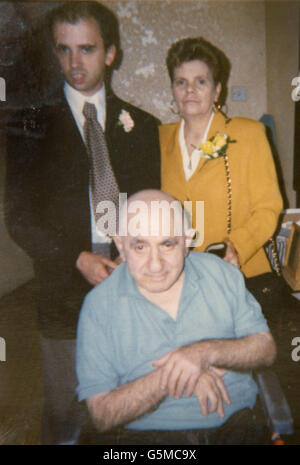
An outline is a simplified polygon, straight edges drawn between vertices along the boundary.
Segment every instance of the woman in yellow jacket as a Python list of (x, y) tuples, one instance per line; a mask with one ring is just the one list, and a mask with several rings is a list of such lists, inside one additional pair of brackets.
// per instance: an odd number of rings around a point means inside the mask
[[(225, 260), (240, 268), (247, 278), (271, 271), (263, 246), (275, 231), (282, 206), (282, 202), (272, 156), (263, 125), (257, 121), (240, 117), (229, 119), (217, 109), (217, 103), (221, 93), (222, 69), (221, 52), (203, 38), (181, 40), (172, 45), (167, 55), (167, 64), (172, 86), (173, 95), (181, 120), (177, 122), (160, 126), (160, 138), (162, 158), (162, 189), (181, 201), (204, 201), (204, 241), (195, 250), (204, 251), (209, 244), (222, 241), (227, 243)], [(193, 209), (193, 226), (196, 227), (195, 209)]]

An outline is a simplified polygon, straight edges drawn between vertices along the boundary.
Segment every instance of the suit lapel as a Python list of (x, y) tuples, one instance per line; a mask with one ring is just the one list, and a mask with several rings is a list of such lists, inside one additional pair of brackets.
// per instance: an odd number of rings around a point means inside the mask
[(107, 141), (109, 145), (113, 136), (118, 123), (119, 116), (121, 111), (121, 103), (117, 97), (111, 92), (113, 91), (108, 91), (106, 99), (106, 122), (105, 133)]
[[(86, 147), (83, 141), (70, 107), (66, 100), (66, 99), (62, 91), (59, 96), (57, 108), (54, 110), (58, 112), (56, 120), (58, 125), (61, 129), (62, 137), (63, 138), (68, 140), (68, 144), (71, 144), (72, 148), (76, 148), (75, 153), (86, 153)], [(74, 156), (74, 152), (72, 155), (70, 152), (70, 156)]]
[(109, 154), (113, 169), (117, 178), (118, 179), (121, 168), (122, 160), (126, 158), (126, 145), (123, 144), (122, 139), (122, 134), (120, 134), (120, 128), (118, 125), (119, 116), (121, 112), (122, 108), (122, 101), (117, 98), (110, 90), (107, 94), (106, 103), (106, 120), (105, 135)]
[[(106, 127), (105, 134), (110, 158), (115, 175), (118, 183), (122, 182), (121, 179), (128, 178), (132, 176), (131, 170), (136, 168), (135, 158), (138, 154), (139, 136), (135, 131), (126, 133), (123, 127), (118, 124), (121, 111), (124, 109), (130, 112), (131, 110), (128, 104), (117, 97), (110, 91), (107, 96), (107, 105), (106, 112), (107, 116), (106, 121)], [(136, 127), (139, 121), (135, 121)]]
[(51, 122), (52, 122), (46, 143), (48, 147), (47, 150), (51, 150), (51, 160), (55, 160), (56, 170), (58, 178), (68, 173), (68, 182), (65, 184), (84, 185), (88, 183), (88, 167), (86, 147), (83, 141), (69, 106), (63, 94), (61, 94), (59, 100), (57, 100), (53, 106)]

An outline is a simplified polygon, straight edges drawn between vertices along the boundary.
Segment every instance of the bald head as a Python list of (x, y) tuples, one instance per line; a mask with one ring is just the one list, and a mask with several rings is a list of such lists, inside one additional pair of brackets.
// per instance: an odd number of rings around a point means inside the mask
[(176, 236), (184, 236), (187, 231), (191, 228), (187, 213), (182, 208), (181, 203), (170, 195), (159, 190), (150, 189), (137, 192), (130, 197), (123, 205), (120, 212), (119, 225), (118, 232), (121, 237), (129, 235), (132, 236), (153, 236), (174, 234)]
[(167, 193), (157, 189), (146, 189), (138, 192), (132, 195), (128, 198), (128, 203), (130, 203), (133, 201), (138, 200), (142, 200), (146, 202), (150, 202), (153, 200), (165, 200), (171, 202), (175, 200), (171, 195)]

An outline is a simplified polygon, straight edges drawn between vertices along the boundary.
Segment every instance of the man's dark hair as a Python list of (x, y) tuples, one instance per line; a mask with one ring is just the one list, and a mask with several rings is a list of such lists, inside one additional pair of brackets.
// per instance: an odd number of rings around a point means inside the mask
[(113, 12), (101, 4), (95, 1), (88, 1), (84, 2), (79, 1), (75, 2), (67, 2), (51, 10), (48, 14), (47, 21), (51, 36), (53, 39), (53, 29), (56, 23), (61, 22), (65, 22), (75, 24), (82, 19), (89, 19), (93, 18), (98, 24), (99, 30), (104, 43), (105, 50), (106, 52), (111, 45), (116, 45), (117, 50), (119, 50), (120, 44), (119, 26), (117, 18)]

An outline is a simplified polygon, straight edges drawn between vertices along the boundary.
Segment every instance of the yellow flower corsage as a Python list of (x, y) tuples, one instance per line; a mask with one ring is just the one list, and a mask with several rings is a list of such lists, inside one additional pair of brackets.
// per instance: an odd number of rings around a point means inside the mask
[(202, 143), (199, 149), (201, 156), (210, 159), (214, 159), (225, 155), (227, 148), (230, 143), (235, 143), (236, 141), (231, 139), (225, 134), (222, 135), (218, 132), (215, 136), (211, 137), (207, 142)]

